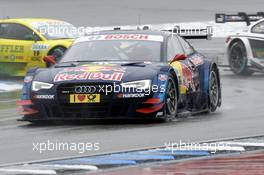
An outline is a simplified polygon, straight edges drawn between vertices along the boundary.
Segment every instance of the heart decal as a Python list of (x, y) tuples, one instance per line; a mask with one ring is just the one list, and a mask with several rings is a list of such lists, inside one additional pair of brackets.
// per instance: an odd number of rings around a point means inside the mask
[(78, 100), (82, 102), (83, 101), (85, 100), (86, 95), (78, 95)]

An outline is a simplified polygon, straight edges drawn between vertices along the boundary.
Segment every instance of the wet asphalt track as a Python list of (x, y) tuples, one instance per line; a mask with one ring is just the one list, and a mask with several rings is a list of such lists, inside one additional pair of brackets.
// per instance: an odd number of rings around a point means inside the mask
[[(208, 115), (189, 116), (180, 118), (170, 123), (152, 123), (134, 124), (118, 123), (75, 125), (64, 124), (56, 126), (34, 126), (19, 122), (15, 120), (18, 116), (15, 108), (3, 110), (0, 110), (0, 164), (20, 162), (25, 161), (81, 155), (76, 152), (65, 152), (61, 151), (40, 153), (32, 151), (33, 147), (32, 142), (48, 142), (46, 140), (62, 142), (100, 142), (100, 150), (96, 152), (86, 152), (85, 155), (147, 147), (164, 145), (165, 142), (173, 141), (178, 142), (181, 140), (186, 142), (197, 141), (230, 137), (235, 137), (264, 134), (263, 124), (264, 122), (264, 94), (263, 90), (264, 82), (264, 76), (259, 74), (251, 77), (238, 77), (227, 71), (221, 71), (223, 92), (223, 105), (216, 113)], [(249, 12), (259, 11), (258, 7), (263, 7), (264, 3), (263, 0), (256, 0), (244, 2), (239, 0), (229, 1), (225, 0), (219, 1), (205, 0), (201, 1), (193, 0), (179, 1), (171, 0), (166, 3), (163, 1), (156, 1), (148, 0), (143, 2), (139, 0), (130, 1), (126, 0), (119, 0), (115, 1), (103, 0), (92, 1), (50, 0), (43, 1), (37, 0), (16, 0), (6, 1), (0, 0), (0, 16), (7, 15), (14, 17), (49, 17), (63, 19), (78, 25), (107, 25), (132, 24), (137, 23), (137, 15), (141, 13), (142, 23), (155, 23), (168, 22), (212, 20), (214, 13), (223, 11), (230, 12), (235, 12), (245, 10)], [(215, 39), (211, 41), (195, 41), (194, 45), (201, 50), (210, 56), (213, 54), (218, 55), (223, 61), (224, 43), (224, 39)], [(196, 5), (190, 6), (191, 3)]]

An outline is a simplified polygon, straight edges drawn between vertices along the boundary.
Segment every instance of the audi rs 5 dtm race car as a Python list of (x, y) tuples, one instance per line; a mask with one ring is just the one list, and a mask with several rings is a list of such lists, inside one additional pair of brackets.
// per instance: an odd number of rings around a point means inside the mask
[[(65, 50), (73, 43), (73, 39), (77, 37), (74, 31), (75, 27), (72, 25), (63, 21), (48, 19), (34, 18), (22, 19), (0, 19), (0, 76), (25, 76), (28, 69), (36, 66), (40, 67), (44, 67), (49, 66), (44, 62), (42, 58), (47, 55), (52, 55), (59, 59), (62, 55)], [(61, 32), (63, 30), (66, 32)]]
[[(264, 12), (258, 12), (260, 13), (247, 15), (246, 13), (239, 13), (236, 15), (216, 14), (216, 22), (220, 23), (229, 22), (241, 22), (245, 21), (249, 26), (247, 30), (241, 32), (234, 35), (229, 36), (226, 41), (227, 45), (227, 52), (229, 65), (231, 69), (235, 74), (244, 75), (250, 75), (255, 72), (260, 72), (264, 73), (264, 18)], [(253, 20), (255, 23), (250, 24)]]
[[(207, 61), (203, 55), (195, 51), (191, 45), (184, 39), (178, 35), (170, 32), (134, 30), (120, 31), (104, 31), (77, 39), (67, 51), (60, 61), (51, 68), (38, 68), (29, 70), (25, 78), (21, 100), (16, 103), (21, 107), (24, 117), (20, 120), (33, 122), (45, 120), (71, 120), (94, 119), (165, 119), (174, 117), (179, 113), (184, 111), (197, 112), (214, 112), (221, 104), (221, 97), (220, 78), (218, 68), (215, 63)], [(53, 57), (46, 57), (44, 60), (53, 62)]]

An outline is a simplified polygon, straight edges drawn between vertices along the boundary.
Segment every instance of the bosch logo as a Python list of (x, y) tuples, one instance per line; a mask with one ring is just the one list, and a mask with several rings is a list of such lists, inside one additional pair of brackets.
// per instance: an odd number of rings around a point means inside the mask
[(75, 86), (75, 93), (86, 93), (91, 94), (96, 92), (96, 87), (94, 86)]

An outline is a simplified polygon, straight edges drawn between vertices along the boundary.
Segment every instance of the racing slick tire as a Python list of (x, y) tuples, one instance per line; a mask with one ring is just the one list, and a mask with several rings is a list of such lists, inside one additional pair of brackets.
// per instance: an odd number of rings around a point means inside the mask
[(220, 78), (216, 67), (212, 67), (210, 70), (209, 79), (208, 99), (209, 98), (208, 110), (209, 114), (211, 112), (215, 112), (217, 108), (221, 102), (221, 87), (219, 79)]
[[(55, 59), (57, 63), (61, 58), (66, 50), (66, 48), (61, 46), (60, 46), (53, 48), (48, 54), (48, 56), (53, 56)], [(52, 65), (48, 63), (47, 64), (46, 66), (49, 67)]]
[(168, 81), (166, 89), (166, 93), (164, 103), (165, 101), (164, 108), (164, 113), (165, 121), (169, 121), (174, 118), (176, 117), (178, 109), (178, 99), (177, 88), (175, 80), (172, 75), (169, 75), (168, 77)]
[(230, 67), (232, 71), (233, 72), (238, 75), (242, 75), (246, 76), (251, 75), (255, 72), (251, 70), (250, 70), (247, 65), (248, 61), (247, 56), (247, 52), (245, 47), (242, 41), (237, 41), (233, 43), (230, 48), (229, 53), (228, 59)]

